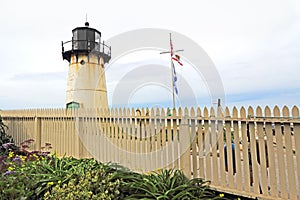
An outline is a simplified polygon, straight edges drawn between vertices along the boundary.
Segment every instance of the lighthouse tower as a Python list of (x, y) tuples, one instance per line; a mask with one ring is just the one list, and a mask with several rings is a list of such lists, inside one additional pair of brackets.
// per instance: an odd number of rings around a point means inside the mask
[(78, 27), (72, 30), (73, 37), (71, 41), (62, 42), (62, 53), (63, 59), (69, 61), (69, 66), (67, 86), (66, 97), (66, 108), (107, 108), (108, 106), (107, 93), (105, 75), (104, 64), (109, 62), (111, 55), (111, 47), (104, 44), (101, 40), (101, 32), (95, 29), (89, 27), (89, 23), (87, 21), (84, 27)]

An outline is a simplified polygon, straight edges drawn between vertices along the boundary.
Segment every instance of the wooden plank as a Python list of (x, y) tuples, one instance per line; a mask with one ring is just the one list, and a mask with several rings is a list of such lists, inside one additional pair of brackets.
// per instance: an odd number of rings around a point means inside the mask
[(106, 119), (106, 128), (105, 133), (107, 140), (107, 142), (105, 144), (105, 161), (103, 162), (109, 162), (111, 157), (110, 150), (111, 152), (110, 146), (111, 148), (111, 113), (109, 109), (107, 109), (106, 116), (107, 116)]
[[(204, 139), (205, 157), (205, 162), (206, 180), (212, 180), (212, 164), (211, 149), (212, 148), (211, 141), (211, 133), (210, 124), (210, 120), (204, 120)], [(206, 113), (207, 110), (204, 110), (204, 117), (206, 116), (210, 117), (214, 117), (214, 111), (212, 107), (210, 110), (210, 114)]]
[(156, 114), (157, 118), (156, 119), (157, 126), (156, 131), (157, 140), (156, 144), (157, 142), (156, 148), (157, 146), (157, 151), (156, 155), (158, 170), (162, 168), (163, 166), (163, 154), (162, 150), (163, 150), (162, 142), (163, 126), (161, 120), (162, 117), (161, 116), (160, 110), (157, 107)]
[[(242, 179), (241, 160), (240, 145), (240, 141), (239, 126), (238, 121), (233, 121), (233, 130), (234, 138), (235, 156), (235, 164), (234, 162), (236, 177), (236, 186), (237, 190), (243, 191), (241, 190), (243, 189), (242, 186), (243, 186)], [(233, 118), (237, 118), (238, 116), (238, 111), (236, 107), (234, 107), (232, 112), (232, 116)]]
[[(258, 142), (259, 152), (258, 154), (260, 163), (260, 169), (261, 185), (260, 187), (262, 191), (262, 195), (263, 194), (267, 195), (268, 193), (267, 170), (266, 145), (264, 127), (262, 126), (264, 126), (263, 122), (257, 122), (257, 128)], [(258, 106), (256, 110), (256, 116), (261, 117), (262, 117), (262, 109)]]
[[(133, 136), (131, 141), (132, 143), (132, 149), (133, 155), (131, 161), (131, 165), (133, 170), (138, 171), (139, 171), (139, 161), (138, 157), (139, 151), (138, 144), (139, 138), (138, 133), (139, 133), (137, 129), (137, 119), (136, 117), (132, 119), (132, 132)], [(132, 116), (134, 112), (135, 114), (134, 108), (132, 111)]]
[(211, 167), (210, 150), (210, 137), (209, 122), (208, 117), (209, 119), (209, 113), (207, 108), (205, 108), (204, 107), (203, 114), (206, 119), (204, 120), (203, 141), (203, 150), (205, 162), (205, 180), (211, 180)]
[(211, 122), (211, 136), (212, 158), (212, 184), (214, 185), (218, 185), (219, 176), (218, 169), (218, 161), (217, 144), (217, 135), (216, 126), (216, 122), (213, 118), (210, 122)]
[(149, 172), (151, 168), (151, 140), (150, 123), (149, 110), (147, 110), (146, 113), (148, 113), (147, 118), (146, 116), (144, 126), (145, 131), (144, 135), (145, 139), (144, 138), (145, 146), (145, 172)]
[[(290, 196), (289, 195), (290, 199), (297, 199), (296, 186), (296, 181), (295, 179), (296, 175), (295, 171), (293, 153), (292, 145), (291, 136), (292, 138), (291, 129), (291, 124), (289, 123), (284, 123), (284, 133), (285, 141), (287, 165), (288, 179), (288, 184)], [(285, 106), (284, 106), (282, 111), (283, 117), (289, 117), (289, 111), (287, 107)]]
[(156, 147), (156, 143), (155, 126), (155, 113), (153, 108), (151, 108), (150, 113), (149, 127), (150, 135), (150, 151), (151, 155), (150, 160), (150, 170), (148, 171), (153, 171), (157, 169), (156, 156), (155, 157), (157, 149)]
[(127, 127), (126, 136), (127, 151), (128, 153), (126, 155), (126, 164), (127, 162), (126, 166), (129, 168), (131, 168), (132, 165), (131, 162), (133, 158), (133, 151), (131, 141), (132, 143), (132, 125), (131, 127), (132, 122), (131, 113), (129, 107), (126, 112), (126, 123)]
[(166, 117), (164, 109), (162, 109), (161, 114), (161, 131), (162, 129), (161, 136), (161, 146), (162, 160), (162, 164), (161, 168), (163, 168), (167, 167), (167, 152), (166, 147), (167, 143), (166, 139), (167, 141), (166, 133), (167, 135), (166, 121), (165, 117)]
[[(275, 123), (275, 131), (277, 147), (277, 160), (279, 171), (280, 186), (281, 198), (287, 199), (288, 197), (287, 189), (285, 163), (283, 147), (283, 139), (282, 134), (281, 123)], [(280, 111), (278, 107), (276, 106), (275, 106), (273, 111), (275, 117), (279, 117), (280, 115)]]
[(192, 108), (190, 113), (191, 121), (191, 139), (192, 145), (191, 143), (192, 151), (192, 177), (195, 178), (197, 177), (197, 156), (196, 139), (197, 141), (196, 132), (196, 119), (195, 112), (194, 108)]
[[(249, 127), (250, 143), (251, 164), (250, 170), (251, 169), (252, 169), (253, 181), (253, 187), (254, 191), (256, 194), (260, 194), (259, 187), (259, 178), (258, 169), (257, 156), (256, 141), (256, 137), (255, 126), (254, 122), (249, 122)], [(250, 116), (254, 116), (253, 108), (250, 106), (248, 109), (248, 115)], [(250, 172), (251, 174), (251, 171)]]
[[(205, 173), (206, 171), (205, 179), (208, 180), (212, 180), (211, 169), (211, 156), (210, 152), (211, 144), (211, 140), (210, 127), (209, 120), (204, 120), (204, 140), (205, 158)], [(204, 109), (204, 117), (208, 116), (208, 110), (206, 109)], [(212, 108), (211, 111), (213, 111)], [(210, 115), (212, 114), (211, 112)]]
[(220, 166), (219, 165), (220, 175), (220, 185), (225, 188), (226, 186), (227, 188), (226, 179), (225, 165), (224, 146), (224, 126), (223, 122), (224, 118), (224, 115), (220, 106), (218, 109), (218, 126), (217, 124), (218, 130), (218, 142)]
[(115, 147), (117, 150), (117, 163), (121, 164), (122, 162), (123, 164), (123, 158), (124, 158), (123, 154), (124, 150), (124, 143), (123, 145), (124, 139), (122, 138), (123, 136), (124, 128), (124, 124), (123, 119), (124, 119), (122, 111), (123, 110), (119, 108), (118, 110), (117, 121), (116, 119), (117, 127), (117, 133), (116, 137), (117, 141), (117, 146)]
[(174, 169), (179, 169), (179, 159), (180, 155), (179, 150), (179, 136), (177, 117), (178, 117), (176, 111), (176, 109), (173, 109), (172, 121), (173, 129), (173, 143), (174, 147), (173, 145), (174, 153)]
[(228, 171), (228, 182), (229, 188), (234, 188), (234, 181), (233, 177), (234, 173), (233, 166), (233, 151), (232, 146), (233, 140), (232, 142), (231, 124), (230, 115), (228, 107), (226, 107), (225, 112), (225, 121), (226, 139), (226, 145), (227, 161), (225, 158), (225, 162), (227, 162), (227, 163)]
[(186, 107), (184, 110), (184, 115), (181, 121), (180, 128), (180, 149), (181, 157), (180, 162), (180, 166), (187, 178), (191, 178), (191, 166), (190, 147), (190, 134), (188, 116), (188, 110)]
[(103, 128), (102, 125), (100, 116), (101, 114), (100, 115), (101, 110), (99, 107), (96, 111), (96, 117), (95, 121), (97, 141), (96, 146), (96, 148), (95, 146), (97, 154), (96, 152), (97, 158), (95, 158), (99, 161), (101, 157), (101, 151), (100, 149), (102, 145), (101, 141), (103, 140), (102, 135)]
[(148, 119), (145, 118), (143, 119), (141, 119), (141, 134), (142, 136), (140, 141), (141, 141), (142, 148), (141, 149), (141, 154), (139, 156), (141, 160), (142, 168), (143, 172), (146, 172), (147, 170), (147, 164), (148, 160), (147, 159), (148, 155), (147, 150), (148, 146), (147, 141), (146, 124), (146, 120)]
[(118, 142), (118, 149), (119, 163), (124, 166), (125, 166), (125, 155), (127, 151), (126, 146), (125, 134), (126, 128), (126, 122), (125, 118), (126, 110), (124, 111), (123, 109), (119, 108), (118, 114), (118, 125), (119, 129)]
[[(277, 184), (277, 179), (275, 162), (274, 149), (273, 138), (272, 123), (270, 122), (266, 122), (265, 127), (265, 129), (267, 137), (267, 151), (269, 167), (269, 176), (268, 176), (270, 180), (270, 193), (272, 197), (278, 197)], [(271, 111), (269, 107), (266, 107), (265, 110), (265, 116), (269, 117), (270, 115), (271, 117)]]
[(204, 169), (204, 139), (203, 137), (204, 133), (203, 126), (201, 118), (201, 111), (199, 107), (197, 110), (197, 117), (198, 117), (197, 121), (198, 127), (197, 132), (198, 144), (198, 148), (199, 166), (199, 178), (205, 178)]
[(172, 169), (174, 167), (173, 160), (174, 162), (173, 155), (173, 145), (172, 132), (171, 121), (172, 117), (168, 116), (170, 117), (167, 116), (167, 131), (166, 129), (167, 133), (166, 132), (167, 136), (166, 139), (167, 140), (166, 147), (166, 151), (167, 155), (166, 157), (167, 169)]
[[(295, 144), (295, 150), (296, 158), (297, 168), (296, 168), (298, 184), (297, 187), (298, 198), (300, 199), (300, 123), (293, 123), (294, 136)], [(292, 117), (295, 118), (299, 118), (299, 110), (295, 105), (292, 109)]]

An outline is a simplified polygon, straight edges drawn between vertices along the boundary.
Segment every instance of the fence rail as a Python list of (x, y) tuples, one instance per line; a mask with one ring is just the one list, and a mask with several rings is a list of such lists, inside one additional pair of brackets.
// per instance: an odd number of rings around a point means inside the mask
[(60, 155), (74, 156), (79, 158), (86, 157), (93, 157), (99, 161), (119, 163), (135, 171), (144, 172), (153, 171), (165, 168), (173, 168), (182, 169), (187, 177), (192, 178), (199, 177), (211, 181), (211, 186), (217, 189), (248, 196), (261, 197), (267, 199), (300, 199), (300, 126), (299, 109), (295, 106), (291, 109), (284, 107), (280, 110), (277, 106), (272, 109), (257, 107), (254, 111), (253, 107), (239, 109), (233, 108), (231, 112), (227, 107), (224, 112), (220, 108), (216, 110), (212, 108), (180, 109), (171, 111), (162, 109), (143, 109), (139, 110), (129, 109), (79, 109), (75, 110), (69, 109), (43, 109), (0, 111), (1, 116), (8, 127), (9, 134), (13, 136), (18, 144), (29, 138), (35, 139), (32, 149), (41, 149), (45, 143), (51, 143), (55, 151)]

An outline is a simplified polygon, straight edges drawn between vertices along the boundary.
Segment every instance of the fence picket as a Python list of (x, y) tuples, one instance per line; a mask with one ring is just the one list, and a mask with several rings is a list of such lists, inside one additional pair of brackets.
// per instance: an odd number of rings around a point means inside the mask
[(207, 108), (205, 106), (204, 111), (204, 118), (205, 116), (204, 123), (204, 134), (203, 136), (204, 140), (203, 146), (204, 144), (204, 152), (205, 158), (204, 156), (205, 162), (205, 177), (207, 180), (211, 180), (211, 170), (210, 147), (210, 135), (209, 120), (209, 113)]
[(162, 157), (163, 159), (162, 144), (162, 131), (163, 133), (161, 118), (162, 118), (160, 110), (157, 107), (156, 112), (156, 126), (157, 126), (156, 130), (156, 134), (157, 138), (156, 146), (157, 152), (156, 150), (157, 164), (158, 168), (161, 168), (163, 166)]
[(218, 126), (217, 124), (218, 132), (218, 143), (219, 157), (219, 161), (220, 179), (220, 185), (223, 187), (227, 187), (226, 180), (225, 163), (224, 157), (225, 159), (224, 152), (224, 126), (223, 122), (224, 118), (224, 113), (223, 115), (222, 109), (220, 106), (218, 109)]
[[(285, 168), (286, 170), (285, 163), (283, 147), (283, 136), (282, 127), (280, 122), (275, 122), (275, 130), (277, 149), (277, 160), (276, 160), (278, 164), (277, 163), (279, 170), (280, 188), (280, 193), (281, 193), (280, 197), (283, 198), (287, 199), (288, 198), (286, 182), (286, 173)], [(273, 110), (274, 114), (274, 117), (280, 117), (280, 111), (278, 107), (279, 106), (275, 106)]]
[[(234, 163), (233, 156), (232, 140), (231, 125), (230, 114), (229, 109), (227, 106), (225, 109), (225, 128), (226, 138), (225, 136), (226, 144), (225, 160), (225, 163), (228, 163), (224, 165), (227, 167), (228, 175), (228, 184), (230, 188), (234, 188), (234, 185), (233, 174), (234, 176), (233, 161)], [(227, 157), (227, 161), (226, 159)]]
[[(260, 185), (263, 194), (267, 194), (268, 192), (267, 173), (267, 162), (266, 157), (267, 159), (266, 152), (266, 144), (264, 127), (264, 123), (262, 122), (257, 122), (257, 130), (256, 130), (258, 138), (256, 142), (256, 148), (258, 142), (258, 153), (257, 153), (260, 163), (259, 161), (260, 169), (260, 175), (261, 181), (260, 179), (261, 185), (261, 187)], [(256, 110), (256, 117), (263, 117), (261, 107), (258, 106)]]
[(191, 167), (190, 162), (191, 164), (190, 155), (190, 136), (189, 127), (188, 114), (188, 110), (186, 107), (184, 110), (184, 115), (182, 118), (180, 126), (181, 131), (180, 132), (180, 140), (179, 138), (180, 144), (180, 156), (181, 154), (180, 161), (181, 162), (180, 164), (181, 168), (186, 176), (189, 178), (191, 177)]
[[(174, 150), (173, 149), (173, 145), (172, 132), (171, 121), (174, 116), (165, 116), (167, 117), (167, 123), (166, 121), (167, 129), (166, 138), (167, 142), (166, 145), (167, 149), (166, 147), (167, 153), (166, 151), (167, 155), (166, 159), (167, 165), (167, 169), (170, 169), (174, 167), (173, 164), (173, 155), (172, 155)], [(169, 112), (170, 114), (170, 111), (168, 111), (167, 114), (168, 115)]]
[(132, 151), (133, 153), (132, 148), (131, 141), (132, 135), (131, 130), (132, 132), (131, 127), (131, 116), (132, 116), (130, 112), (130, 111), (129, 107), (126, 111), (126, 147), (127, 145), (126, 162), (128, 167), (132, 167), (131, 162), (130, 162), (132, 159)]
[(236, 181), (236, 186), (237, 190), (242, 190), (242, 184), (243, 186), (242, 179), (241, 161), (240, 142), (240, 134), (238, 121), (236, 120), (238, 117), (238, 111), (236, 107), (233, 107), (232, 114), (232, 118), (235, 119), (232, 123), (233, 123), (234, 144), (235, 150), (235, 155), (234, 153), (235, 158), (235, 162), (233, 163), (235, 167)]
[[(277, 179), (275, 162), (274, 149), (274, 142), (273, 144), (274, 138), (273, 133), (272, 122), (268, 122), (267, 120), (265, 127), (266, 134), (267, 138), (267, 151), (269, 167), (269, 174), (270, 190), (271, 196), (276, 197), (278, 197), (277, 188)], [(271, 117), (271, 111), (269, 107), (265, 107), (265, 117)]]
[[(295, 143), (294, 141), (295, 146), (296, 162), (297, 166), (296, 170), (297, 174), (298, 186), (297, 190), (298, 196), (299, 199), (300, 197), (300, 123), (298, 122), (294, 122), (293, 124), (293, 128), (294, 132), (293, 132)], [(295, 119), (299, 119), (299, 110), (295, 105), (292, 109), (292, 117)]]
[(175, 169), (179, 169), (179, 155), (180, 157), (179, 148), (179, 132), (177, 122), (178, 124), (178, 117), (176, 111), (176, 109), (173, 109), (172, 126), (173, 124), (173, 146), (174, 152), (173, 150), (174, 156), (174, 167)]
[[(260, 193), (259, 188), (259, 183), (258, 166), (257, 157), (256, 140), (256, 136), (255, 125), (253, 121), (249, 121), (248, 123), (249, 127), (248, 132), (249, 130), (249, 135), (248, 139), (250, 140), (250, 147), (251, 157), (250, 174), (250, 178), (252, 174), (253, 180), (253, 186), (254, 192), (259, 194)], [(254, 112), (252, 107), (250, 106), (248, 109), (248, 117), (251, 118), (254, 116)], [(252, 168), (252, 172), (251, 170)]]
[[(210, 130), (211, 136), (211, 148), (212, 168), (212, 182), (213, 184), (217, 184), (218, 182), (218, 175), (219, 177), (218, 168), (218, 161), (217, 144), (217, 136), (216, 125), (216, 121), (213, 117), (210, 121), (211, 127), (211, 132)], [(211, 110), (211, 116), (215, 116), (215, 114), (214, 110)]]
[[(291, 127), (290, 123), (285, 122), (283, 126), (284, 128), (284, 137), (286, 150), (286, 154), (287, 167), (286, 165), (288, 176), (288, 183), (290, 199), (297, 199), (296, 188), (296, 182), (295, 177), (296, 177), (294, 165), (293, 151), (292, 147), (292, 143), (291, 139), (292, 139)], [(287, 118), (291, 115), (289, 115), (289, 110), (285, 105), (282, 110), (282, 115)]]
[(191, 148), (192, 164), (192, 177), (195, 178), (197, 177), (197, 157), (196, 140), (197, 140), (196, 133), (196, 119), (195, 112), (194, 108), (191, 108), (190, 113), (190, 117), (191, 123), (190, 121), (191, 129)]
[(157, 169), (156, 157), (155, 155), (157, 150), (156, 147), (156, 143), (155, 126), (155, 112), (153, 108), (151, 108), (150, 112), (149, 129), (149, 140), (150, 146), (149, 150), (150, 156), (150, 162), (149, 167), (150, 165), (150, 170), (147, 171), (152, 171)]
[(198, 143), (198, 148), (199, 166), (199, 178), (205, 178), (204, 173), (204, 141), (203, 142), (204, 138), (203, 137), (204, 133), (203, 129), (201, 112), (200, 108), (198, 108), (197, 111), (197, 121), (198, 127), (197, 131)]
[(167, 136), (166, 138), (167, 131), (166, 122), (165, 118), (166, 114), (164, 109), (162, 109), (161, 112), (161, 134), (160, 132), (161, 136), (161, 152), (162, 164), (162, 168), (163, 168), (167, 167), (168, 163), (167, 162), (167, 140), (166, 142)]

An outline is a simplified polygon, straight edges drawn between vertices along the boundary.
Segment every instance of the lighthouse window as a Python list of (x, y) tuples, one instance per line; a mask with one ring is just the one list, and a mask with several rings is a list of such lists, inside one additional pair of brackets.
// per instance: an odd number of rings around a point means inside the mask
[(86, 30), (78, 30), (78, 40), (86, 40)]
[(77, 31), (74, 31), (73, 34), (73, 39), (76, 40), (78, 39), (78, 36)]
[(95, 41), (96, 43), (100, 43), (100, 34), (96, 32), (95, 33)]
[(86, 39), (87, 41), (86, 34), (86, 30), (78, 30), (78, 49), (83, 50), (87, 49), (87, 43)]
[(80, 104), (76, 102), (69, 102), (71, 103), (67, 103), (67, 108), (76, 108), (76, 109), (80, 107)]

